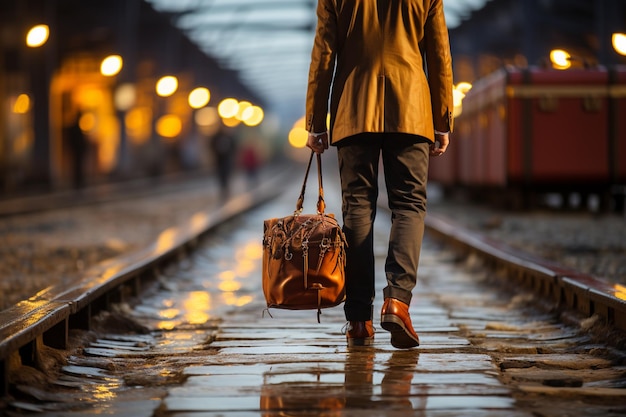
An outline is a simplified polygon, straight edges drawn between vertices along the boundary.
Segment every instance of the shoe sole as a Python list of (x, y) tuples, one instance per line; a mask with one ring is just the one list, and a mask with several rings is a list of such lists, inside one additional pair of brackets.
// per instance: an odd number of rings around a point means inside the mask
[(347, 339), (347, 343), (348, 347), (366, 346), (370, 346), (373, 345), (374, 339), (373, 337), (369, 338), (349, 338)]
[(393, 347), (400, 349), (407, 349), (419, 346), (419, 339), (416, 340), (412, 335), (410, 335), (401, 319), (394, 315), (383, 315), (381, 318), (381, 327), (385, 330), (391, 332), (391, 343)]

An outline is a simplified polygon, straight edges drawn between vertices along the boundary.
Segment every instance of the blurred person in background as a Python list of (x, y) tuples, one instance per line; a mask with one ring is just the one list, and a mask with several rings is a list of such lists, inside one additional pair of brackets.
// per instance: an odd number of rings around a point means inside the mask
[(72, 169), (72, 181), (73, 187), (77, 190), (83, 189), (85, 182), (85, 173), (84, 166), (87, 153), (87, 139), (80, 126), (81, 112), (77, 112), (73, 121), (66, 129), (67, 143), (71, 153)]
[(229, 130), (222, 124), (217, 131), (212, 137), (210, 141), (210, 150), (213, 156), (213, 160), (216, 165), (219, 186), (222, 200), (230, 197), (230, 185), (232, 173), (234, 169), (235, 154), (237, 148), (235, 138)]
[(260, 157), (256, 148), (253, 143), (247, 143), (241, 148), (240, 158), (241, 164), (244, 169), (245, 170), (249, 185), (254, 186), (258, 185), (258, 171), (260, 167), (261, 162)]
[[(417, 282), (417, 271), (423, 235), (426, 210), (426, 190), (429, 156), (440, 156), (446, 151), (453, 123), (452, 72), (451, 56), (442, 0), (318, 0), (317, 11), (318, 22), (312, 52), (306, 103), (306, 127), (309, 132), (307, 146), (317, 153), (323, 153), (329, 144), (337, 147), (342, 194), (343, 227), (348, 243), (347, 251), (345, 316), (347, 320), (346, 333), (348, 346), (373, 344), (373, 309), (375, 272), (373, 246), (373, 230), (378, 192), (378, 168), (381, 155), (392, 220), (385, 269), (387, 284), (383, 292), (384, 302), (381, 314), (381, 328), (391, 332), (391, 344), (397, 348), (411, 348), (419, 345), (419, 338), (413, 327), (409, 313), (413, 289)], [(326, 124), (330, 100), (330, 129)]]

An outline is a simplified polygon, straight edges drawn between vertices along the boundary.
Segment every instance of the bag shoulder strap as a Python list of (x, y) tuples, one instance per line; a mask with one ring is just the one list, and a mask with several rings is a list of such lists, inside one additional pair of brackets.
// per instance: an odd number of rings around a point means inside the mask
[[(322, 170), (321, 165), (321, 154), (316, 154), (317, 158), (318, 180), (318, 195), (317, 210), (318, 214), (324, 215), (325, 210), (325, 204), (323, 190)], [(308, 163), (300, 195), (297, 201), (296, 208), (294, 215), (298, 215), (302, 212), (307, 181), (313, 158), (315, 152), (311, 150), (311, 154)]]

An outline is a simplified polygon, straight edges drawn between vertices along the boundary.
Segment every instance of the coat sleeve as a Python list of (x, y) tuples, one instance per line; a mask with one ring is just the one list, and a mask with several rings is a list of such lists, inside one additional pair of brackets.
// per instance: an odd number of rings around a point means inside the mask
[(452, 131), (453, 127), (453, 97), (452, 88), (453, 84), (452, 63), (447, 26), (446, 25), (442, 0), (433, 0), (425, 26), (425, 51), (432, 108), (434, 125), (435, 130), (443, 132)]
[(306, 131), (320, 133), (327, 130), (327, 116), (329, 104), (329, 98), (335, 65), (336, 47), (337, 16), (332, 0), (318, 0), (317, 11), (317, 25), (311, 57), (311, 62), (309, 71), (306, 101)]

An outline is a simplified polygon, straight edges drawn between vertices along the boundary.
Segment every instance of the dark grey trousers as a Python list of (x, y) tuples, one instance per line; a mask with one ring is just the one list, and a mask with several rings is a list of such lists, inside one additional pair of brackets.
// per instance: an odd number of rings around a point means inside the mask
[(429, 156), (429, 141), (419, 136), (406, 134), (364, 133), (341, 140), (337, 145), (342, 194), (343, 229), (348, 242), (346, 272), (346, 300), (344, 307), (347, 321), (364, 321), (373, 319), (373, 308), (375, 271), (373, 245), (373, 231), (378, 193), (378, 173), (381, 154), (392, 220), (385, 269), (387, 284), (382, 294), (386, 298), (391, 297), (410, 304), (413, 289), (416, 284), (419, 259), (424, 230), (424, 220), (426, 212), (426, 190)]

